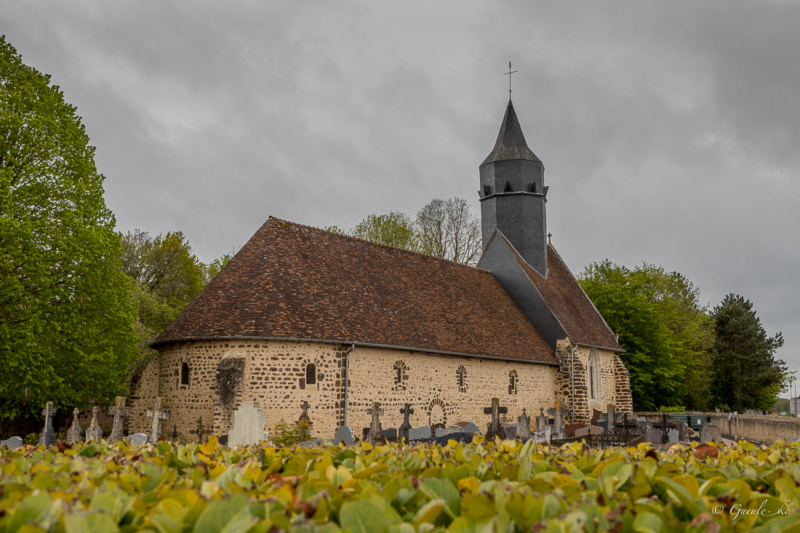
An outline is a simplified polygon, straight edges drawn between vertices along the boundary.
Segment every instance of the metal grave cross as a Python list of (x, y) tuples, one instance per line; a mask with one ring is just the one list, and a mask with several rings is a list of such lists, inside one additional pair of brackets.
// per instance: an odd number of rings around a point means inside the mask
[(500, 407), (498, 398), (492, 398), (492, 402), (491, 407), (484, 408), (484, 414), (490, 414), (492, 418), (490, 426), (485, 437), (487, 442), (494, 440), (496, 435), (502, 439), (506, 438), (505, 430), (501, 425), (499, 415), (508, 413), (508, 409), (506, 406)]
[(414, 410), (409, 403), (405, 403), (403, 408), (400, 411), (404, 418), (403, 422), (399, 429), (399, 437), (401, 441), (404, 437), (408, 442), (409, 438), (409, 432), (411, 428), (410, 421), (410, 415), (414, 414)]
[(309, 401), (304, 400), (301, 405), (302, 412), (298, 420), (298, 423), (303, 420), (310, 422), (310, 419), (308, 415), (307, 411), (310, 406), (311, 405), (307, 402)]
[(102, 440), (102, 431), (97, 421), (98, 408), (93, 406), (92, 413), (92, 418), (89, 426), (86, 431), (86, 441), (89, 442), (93, 441), (98, 442)]
[(38, 444), (47, 446), (56, 445), (56, 438), (53, 426), (53, 417), (57, 414), (57, 410), (53, 409), (53, 401), (47, 401), (45, 409), (41, 412), (45, 418), (45, 425), (40, 435)]
[(73, 413), (73, 421), (70, 427), (67, 432), (66, 440), (66, 444), (73, 445), (81, 442), (82, 434), (82, 430), (79, 423), (79, 415), (80, 411), (78, 408), (74, 408)]
[(194, 430), (190, 430), (190, 434), (196, 435), (200, 444), (204, 443), (203, 442), (203, 437), (209, 433), (204, 427), (202, 421), (202, 417), (199, 417), (197, 423), (197, 428)]
[(162, 421), (170, 419), (170, 415), (169, 411), (162, 411), (162, 407), (163, 397), (156, 397), (154, 408), (148, 408), (146, 414), (147, 417), (151, 417), (152, 419), (151, 433), (148, 438), (148, 441), (153, 444), (157, 442), (161, 435), (162, 425)]
[(669, 442), (669, 430), (677, 428), (677, 424), (673, 423), (667, 421), (667, 414), (663, 412), (661, 422), (657, 422), (653, 424), (653, 428), (662, 430), (662, 443), (665, 444)]
[(107, 441), (111, 444), (119, 441), (124, 438), (124, 420), (129, 414), (129, 409), (125, 406), (126, 398), (119, 396), (115, 398), (115, 405), (109, 408), (109, 414), (113, 415), (113, 423), (112, 430)]
[(509, 91), (508, 89), (509, 95), (509, 99), (511, 96), (511, 91), (512, 93), (511, 84), (511, 74), (519, 72), (515, 70), (513, 72), (512, 69), (512, 65), (510, 60), (508, 66), (509, 72), (502, 74), (505, 75), (509, 75)]

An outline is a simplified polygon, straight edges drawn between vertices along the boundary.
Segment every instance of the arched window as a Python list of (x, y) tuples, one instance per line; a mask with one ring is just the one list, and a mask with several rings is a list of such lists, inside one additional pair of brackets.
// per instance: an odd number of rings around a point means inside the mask
[(513, 395), (517, 394), (518, 382), (518, 375), (515, 369), (509, 372), (509, 394)]
[(394, 365), (394, 383), (395, 385), (394, 390), (406, 390), (406, 383), (408, 379), (408, 368), (403, 360), (398, 360)]
[(181, 379), (180, 381), (181, 385), (185, 385), (188, 386), (189, 384), (189, 367), (188, 363), (184, 362), (183, 364), (182, 362), (181, 373)]
[(316, 384), (317, 380), (316, 365), (312, 363), (306, 364), (306, 376), (305, 383), (308, 385), (312, 385)]
[(466, 379), (467, 371), (463, 365), (459, 365), (457, 372), (457, 383), (459, 391), (463, 393), (466, 392)]
[(588, 378), (589, 398), (592, 400), (601, 400), (602, 396), (602, 391), (601, 384), (602, 386), (601, 374), (600, 359), (596, 349), (592, 349), (589, 356), (589, 373)]

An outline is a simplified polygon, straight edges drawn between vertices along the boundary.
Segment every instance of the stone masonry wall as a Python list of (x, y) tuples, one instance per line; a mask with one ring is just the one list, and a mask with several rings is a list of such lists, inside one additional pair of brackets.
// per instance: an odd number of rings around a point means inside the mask
[(130, 415), (125, 419), (129, 434), (140, 432), (145, 433), (149, 433), (150, 424), (149, 420), (146, 416), (146, 409), (153, 406), (155, 399), (158, 395), (159, 391), (159, 359), (154, 359), (137, 375), (133, 379), (131, 385), (130, 401), (127, 404), (130, 410)]
[(358, 437), (371, 420), (367, 411), (375, 400), (381, 402), (385, 414), (380, 417), (383, 428), (398, 428), (404, 420), (400, 410), (407, 401), (414, 410), (409, 420), (413, 427), (440, 423), (447, 426), (460, 422), (474, 421), (484, 429), (489, 418), (482, 409), (491, 406), (491, 397), (498, 397), (502, 406), (508, 406), (508, 413), (500, 416), (503, 421), (515, 423), (524, 406), (532, 418), (539, 413), (539, 409), (552, 407), (555, 399), (557, 366), (439, 355), (388, 349), (357, 347), (350, 355), (350, 389), (348, 395), (348, 423)]

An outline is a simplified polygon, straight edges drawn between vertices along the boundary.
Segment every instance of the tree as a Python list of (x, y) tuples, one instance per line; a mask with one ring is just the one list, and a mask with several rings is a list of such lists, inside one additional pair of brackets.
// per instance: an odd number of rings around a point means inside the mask
[(751, 302), (736, 294), (728, 294), (712, 313), (713, 322), (716, 335), (713, 360), (714, 380), (713, 386), (714, 398), (718, 406), (726, 406), (732, 410), (756, 409), (765, 410), (772, 409), (788, 374), (785, 362), (775, 358), (775, 351), (782, 346), (784, 341), (781, 333), (777, 333), (774, 337), (768, 337), (758, 318)]
[(420, 251), (438, 257), (465, 264), (475, 265), (481, 251), (481, 228), (479, 219), (470, 211), (467, 201), (461, 198), (452, 198), (445, 201), (437, 198), (428, 203), (417, 213), (416, 222)]
[(667, 272), (661, 267), (645, 264), (632, 270), (606, 261), (589, 265), (579, 277), (582, 286), (611, 327), (619, 336), (619, 341), (625, 350), (621, 355), (629, 371), (635, 410), (653, 410), (661, 406), (675, 406), (682, 405), (691, 409), (704, 408), (707, 401), (708, 363), (712, 337), (705, 309), (699, 305), (699, 292), (688, 279), (676, 272)]
[(0, 416), (9, 417), (40, 411), (45, 401), (51, 400), (63, 406), (84, 405), (90, 401), (106, 401), (125, 391), (126, 373), (135, 356), (134, 306), (131, 297), (131, 284), (121, 271), (121, 242), (114, 230), (115, 220), (103, 201), (103, 176), (96, 171), (93, 149), (74, 107), (66, 103), (58, 87), (50, 84), (50, 77), (24, 64), (14, 48), (0, 36), (0, 362)]
[(412, 221), (408, 215), (398, 212), (391, 212), (387, 215), (369, 215), (356, 226), (351, 232), (352, 236), (378, 243), (410, 250), (418, 250), (417, 235)]

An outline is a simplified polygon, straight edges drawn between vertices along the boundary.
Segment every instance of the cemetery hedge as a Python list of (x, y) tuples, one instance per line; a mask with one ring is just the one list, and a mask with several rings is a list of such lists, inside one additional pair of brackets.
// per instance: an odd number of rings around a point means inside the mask
[(469, 444), (405, 446), (401, 444), (280, 448), (264, 445), (232, 450), (219, 447), (214, 437), (204, 444), (173, 445), (166, 441), (137, 447), (102, 442), (49, 448), (29, 446), (12, 452), (1, 447), (0, 532), (49, 531), (266, 532), (284, 530), (331, 531), (720, 531), (796, 531), (798, 519), (800, 470), (797, 444), (779, 443), (767, 448), (741, 442), (734, 447), (707, 445), (674, 446), (667, 451), (656, 451), (646, 444), (626, 449), (592, 450), (577, 442), (557, 448), (509, 441), (486, 443), (478, 436)]

